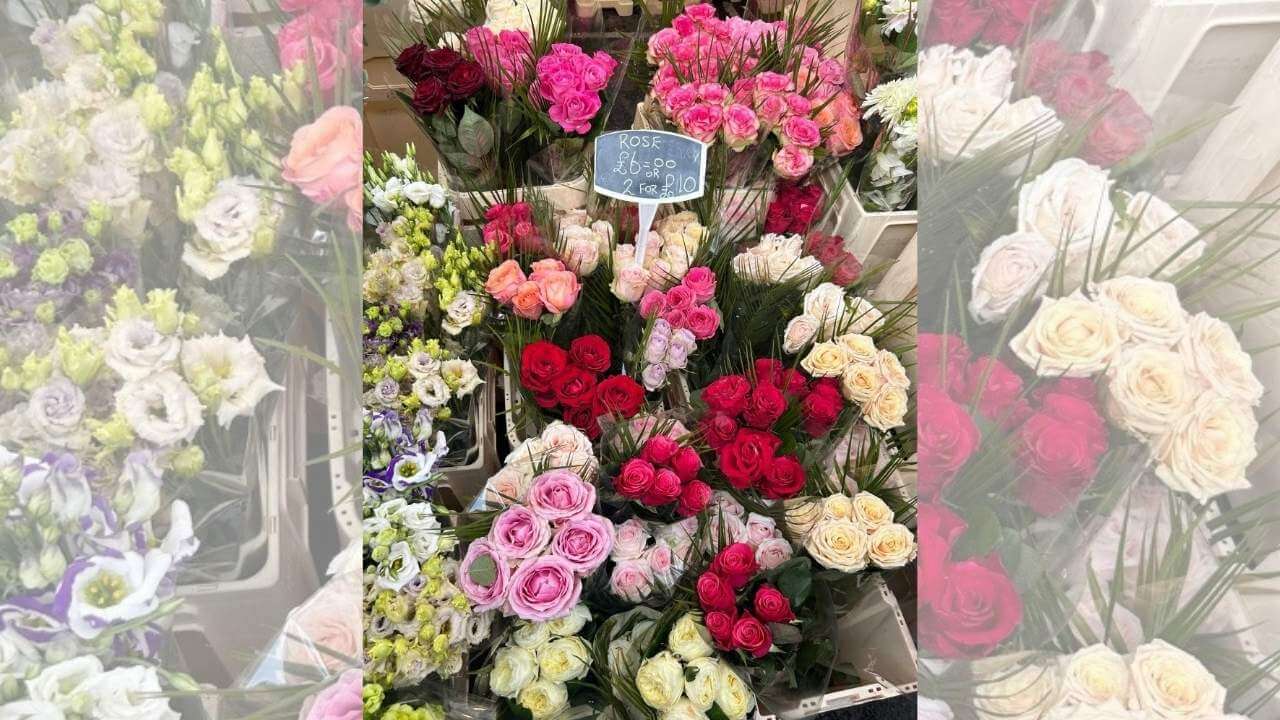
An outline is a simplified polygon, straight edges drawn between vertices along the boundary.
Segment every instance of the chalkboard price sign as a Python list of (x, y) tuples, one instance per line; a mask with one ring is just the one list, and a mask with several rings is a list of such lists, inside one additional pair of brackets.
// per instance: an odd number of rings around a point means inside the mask
[(705, 192), (706, 145), (696, 139), (675, 133), (649, 130), (627, 130), (603, 134), (595, 141), (594, 186), (596, 193), (622, 200), (639, 203), (639, 230), (636, 241), (636, 261), (643, 264), (649, 232), (659, 204), (685, 201), (701, 197)]
[(704, 192), (707, 145), (690, 137), (669, 132), (646, 130), (627, 130), (603, 134), (597, 138), (594, 163), (595, 189), (598, 193), (618, 199), (641, 203), (666, 203), (683, 201), (701, 197)]

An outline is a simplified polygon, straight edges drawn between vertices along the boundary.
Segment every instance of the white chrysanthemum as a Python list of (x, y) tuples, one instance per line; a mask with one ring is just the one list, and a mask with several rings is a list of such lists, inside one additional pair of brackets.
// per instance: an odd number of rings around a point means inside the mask
[(868, 93), (863, 103), (866, 118), (880, 117), (889, 125), (897, 125), (904, 119), (912, 102), (917, 99), (917, 79), (913, 76), (895, 80), (878, 85)]

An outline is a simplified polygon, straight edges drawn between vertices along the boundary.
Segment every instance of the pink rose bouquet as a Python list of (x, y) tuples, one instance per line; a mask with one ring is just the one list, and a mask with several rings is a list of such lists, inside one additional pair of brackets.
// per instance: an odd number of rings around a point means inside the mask
[(537, 78), (531, 91), (533, 99), (548, 104), (548, 116), (559, 125), (566, 133), (584, 135), (590, 132), (593, 120), (602, 107), (601, 93), (606, 87), (618, 62), (601, 50), (589, 55), (576, 45), (565, 43), (552, 44), (551, 52), (538, 60), (536, 67)]
[[(651, 95), (662, 116), (679, 131), (706, 143), (722, 142), (735, 152), (766, 143), (776, 148), (772, 153), (775, 173), (788, 180), (806, 176), (821, 156), (841, 157), (853, 151), (862, 142), (859, 104), (846, 84), (844, 69), (838, 60), (823, 57), (805, 28), (792, 29), (783, 21), (773, 23), (717, 18), (711, 5), (694, 5), (649, 39), (647, 58), (657, 68), (651, 82)], [(786, 42), (794, 44), (784, 58), (768, 52), (767, 47)], [(740, 78), (729, 87), (719, 81), (726, 76)]]
[(566, 616), (578, 602), (582, 589), (582, 579), (591, 575), (607, 560), (613, 548), (614, 527), (608, 519), (593, 512), (596, 501), (596, 489), (572, 470), (556, 469), (535, 477), (522, 504), (512, 504), (495, 517), (486, 538), (471, 543), (459, 567), (459, 587), (477, 611), (500, 610), (506, 615), (532, 621), (546, 621)]
[(641, 376), (647, 390), (654, 391), (664, 386), (669, 372), (685, 368), (690, 354), (695, 351), (697, 341), (711, 339), (719, 329), (721, 321), (720, 313), (713, 305), (716, 282), (715, 274), (709, 267), (692, 267), (679, 284), (665, 291), (649, 289), (640, 300), (639, 313), (653, 324), (646, 338)]

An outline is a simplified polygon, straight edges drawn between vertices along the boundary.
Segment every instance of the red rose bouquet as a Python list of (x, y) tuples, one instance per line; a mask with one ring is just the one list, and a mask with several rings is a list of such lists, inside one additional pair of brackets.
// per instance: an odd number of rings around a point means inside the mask
[(591, 335), (575, 339), (567, 351), (551, 342), (541, 340), (530, 343), (521, 352), (519, 364), (519, 380), (521, 387), (531, 395), (538, 408), (560, 414), (565, 421), (580, 429), (594, 440), (603, 432), (598, 421), (601, 417), (630, 418), (638, 413), (644, 403), (644, 391), (635, 381), (624, 375), (606, 375), (612, 365), (612, 354), (607, 342), (599, 336)]

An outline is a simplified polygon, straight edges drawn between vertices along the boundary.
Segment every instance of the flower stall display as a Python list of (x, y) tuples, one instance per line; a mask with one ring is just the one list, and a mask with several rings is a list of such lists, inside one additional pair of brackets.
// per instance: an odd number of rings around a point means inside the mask
[(402, 97), (439, 150), (451, 184), (459, 189), (488, 191), (548, 184), (582, 174), (584, 145), (600, 131), (609, 112), (610, 88), (616, 84), (619, 61), (605, 49), (586, 50), (570, 36), (565, 8), (561, 3), (538, 2), (498, 2), (454, 5), (431, 2), (414, 2), (405, 21), (395, 67), (413, 86)]
[[(921, 688), (943, 717), (1263, 717), (1275, 687), (1267, 674), (1237, 675), (1257, 663), (1235, 593), (1273, 549), (1247, 527), (1272, 521), (1271, 512), (1241, 496), (1263, 451), (1258, 414), (1266, 391), (1247, 338), (1247, 322), (1271, 312), (1271, 307), (1215, 303), (1214, 292), (1234, 274), (1250, 231), (1200, 220), (1195, 199), (1172, 203), (1154, 180), (1161, 171), (1151, 120), (1111, 78), (1110, 60), (1100, 52), (1075, 52), (1049, 33), (1053, 3), (1026, 3), (1030, 16), (991, 6), (988, 19), (962, 27), (940, 20), (970, 3), (944, 3), (928, 26), (940, 39), (920, 55), (921, 185), (937, 194), (935, 235), (926, 240), (941, 300), (923, 317), (919, 345), (920, 636), (932, 673)], [(1247, 218), (1269, 212), (1246, 203), (1234, 211)]]

